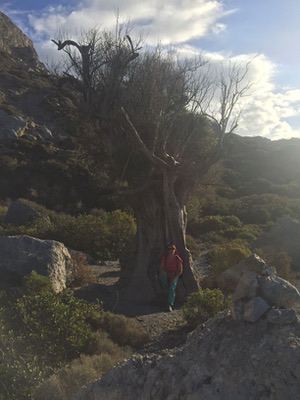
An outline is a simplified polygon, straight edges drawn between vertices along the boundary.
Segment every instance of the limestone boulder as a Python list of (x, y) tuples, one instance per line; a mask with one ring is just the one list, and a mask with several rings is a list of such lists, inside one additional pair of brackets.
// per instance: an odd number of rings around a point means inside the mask
[(257, 296), (248, 301), (244, 306), (244, 312), (243, 319), (246, 321), (251, 322), (255, 322), (267, 312), (270, 308), (269, 304), (262, 298), (258, 296)]
[(3, 278), (8, 275), (13, 275), (20, 278), (29, 274), (33, 271), (45, 276), (49, 277), (54, 291), (59, 292), (65, 289), (67, 282), (72, 278), (72, 260), (69, 252), (65, 246), (59, 242), (51, 240), (42, 240), (24, 235), (19, 236), (10, 236), (0, 237), (0, 274)]
[(223, 290), (228, 291), (233, 291), (235, 290), (243, 275), (245, 273), (251, 272), (257, 275), (268, 276), (273, 274), (276, 272), (274, 268), (267, 265), (265, 261), (255, 254), (252, 255), (243, 260), (239, 263), (225, 270), (217, 279), (217, 283), (219, 287)]
[(276, 307), (289, 308), (296, 304), (300, 304), (300, 294), (296, 287), (289, 282), (283, 279), (276, 275), (258, 277), (259, 289), (260, 295), (271, 305)]
[(255, 272), (251, 271), (245, 271), (241, 276), (240, 280), (239, 281), (233, 294), (233, 301), (234, 301), (245, 298), (251, 298), (256, 296), (256, 294), (258, 286), (257, 275)]
[(240, 300), (238, 300), (233, 302), (232, 302), (230, 306), (230, 312), (232, 319), (236, 320), (241, 321), (243, 320), (244, 312), (244, 302)]

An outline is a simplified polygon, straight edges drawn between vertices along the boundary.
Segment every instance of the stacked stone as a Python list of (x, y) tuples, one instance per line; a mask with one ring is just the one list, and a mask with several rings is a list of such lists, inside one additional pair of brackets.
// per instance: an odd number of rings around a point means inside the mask
[(300, 294), (296, 287), (287, 281), (279, 277), (274, 268), (269, 266), (259, 257), (255, 253), (242, 262), (228, 269), (222, 273), (218, 280), (219, 286), (224, 290), (229, 291), (233, 291), (231, 311), (232, 318), (236, 320), (242, 320), (250, 322), (255, 322), (262, 317), (266, 316), (268, 322), (275, 324), (285, 324), (292, 323), (297, 321), (297, 314), (293, 307), (300, 303)]

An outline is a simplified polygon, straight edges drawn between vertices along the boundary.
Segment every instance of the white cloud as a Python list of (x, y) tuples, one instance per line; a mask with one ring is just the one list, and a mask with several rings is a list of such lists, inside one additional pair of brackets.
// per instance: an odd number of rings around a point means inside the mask
[(117, 13), (119, 13), (121, 22), (130, 19), (133, 24), (143, 31), (149, 43), (155, 43), (159, 40), (163, 44), (178, 43), (182, 43), (194, 38), (198, 38), (209, 33), (218, 33), (226, 28), (224, 23), (218, 21), (228, 14), (228, 10), (226, 13), (220, 0), (146, 0), (142, 1), (134, 0), (121, 1), (91, 0), (86, 0), (77, 3), (77, 6), (71, 9), (62, 6), (50, 7), (38, 16), (33, 14), (29, 16), (29, 21), (36, 33), (41, 34), (54, 35), (59, 27), (72, 32), (92, 28), (96, 26), (110, 28), (114, 26)]
[[(147, 44), (155, 44), (158, 40), (165, 45), (172, 45), (181, 57), (197, 56), (200, 50), (187, 44), (193, 39), (204, 37), (208, 35), (220, 35), (226, 28), (226, 17), (237, 10), (225, 10), (222, 0), (109, 0), (73, 0), (73, 7), (59, 6), (49, 7), (41, 13), (28, 13), (28, 19), (35, 44), (42, 60), (50, 60), (59, 57), (59, 53), (49, 39), (57, 37), (57, 33), (59, 29), (70, 34), (74, 38), (82, 31), (97, 27), (101, 28), (112, 29), (115, 25), (117, 13), (121, 23), (130, 20), (137, 32), (142, 31)], [(247, 79), (252, 82), (251, 95), (243, 99), (241, 105), (244, 111), (242, 115), (237, 133), (248, 136), (261, 135), (273, 139), (281, 137), (288, 138), (294, 136), (300, 137), (300, 126), (295, 128), (295, 123), (290, 119), (300, 117), (300, 89), (288, 88), (280, 88), (275, 85), (278, 67), (263, 55), (245, 54), (235, 55), (218, 52), (201, 52), (209, 62), (211, 76), (216, 78), (221, 66), (227, 70), (233, 62), (244, 66), (251, 60)], [(10, 10), (11, 16), (14, 10)]]
[(300, 129), (291, 125), (288, 118), (300, 116), (300, 89), (283, 89), (276, 86), (275, 81), (277, 68), (271, 61), (264, 56), (259, 56), (252, 61), (249, 77), (253, 81), (252, 94), (245, 105), (244, 111), (240, 123), (239, 134), (250, 136), (259, 135), (272, 139), (300, 137)]
[[(233, 55), (215, 52), (201, 52), (202, 56), (208, 61), (207, 67), (202, 68), (202, 73), (209, 74), (212, 81), (217, 82), (219, 74), (223, 71), (225, 78), (233, 64), (234, 65), (239, 65), (241, 69), (248, 68), (248, 72), (241, 86), (251, 83), (251, 86), (246, 96), (241, 99), (233, 117), (241, 110), (242, 110), (238, 128), (236, 132), (241, 135), (248, 136), (254, 136), (259, 135), (272, 139), (300, 137), (300, 123), (298, 128), (288, 120), (292, 118), (300, 122), (300, 89), (282, 88), (276, 86), (276, 75), (279, 68), (264, 55), (247, 54)], [(194, 57), (200, 54), (198, 49), (188, 45), (177, 47), (177, 52), (180, 57)], [(217, 112), (219, 104), (216, 97), (212, 104), (212, 111)]]

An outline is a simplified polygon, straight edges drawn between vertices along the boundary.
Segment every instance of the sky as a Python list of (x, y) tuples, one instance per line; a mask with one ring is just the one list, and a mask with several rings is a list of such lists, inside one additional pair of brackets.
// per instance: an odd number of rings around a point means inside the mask
[(113, 28), (118, 13), (121, 22), (130, 20), (135, 32), (141, 32), (146, 43), (154, 46), (158, 41), (164, 46), (171, 46), (182, 56), (190, 57), (196, 54), (202, 54), (208, 61), (213, 71), (228, 70), (235, 62), (244, 67), (250, 62), (247, 78), (252, 84), (248, 96), (241, 101), (242, 112), (238, 128), (236, 133), (247, 136), (264, 136), (271, 139), (300, 137), (300, 28), (298, 27), (300, 19), (300, 0), (76, 0), (0, 0), (0, 9), (12, 18), (32, 39), (41, 59), (49, 63), (58, 57), (58, 52), (49, 39), (57, 37), (58, 30), (68, 31), (74, 38), (82, 31), (97, 27), (109, 29)]

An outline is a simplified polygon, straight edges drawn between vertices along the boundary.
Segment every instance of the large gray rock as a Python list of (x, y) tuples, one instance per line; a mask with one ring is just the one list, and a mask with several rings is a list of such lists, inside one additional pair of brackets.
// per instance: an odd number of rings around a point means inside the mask
[(66, 288), (67, 279), (71, 278), (72, 270), (72, 261), (68, 250), (62, 243), (51, 240), (42, 240), (27, 236), (16, 236), (0, 237), (0, 273), (2, 276), (14, 274), (17, 277), (22, 277), (32, 272), (33, 270), (42, 275), (49, 276), (52, 286), (55, 292), (59, 292)]
[(5, 110), (0, 108), (0, 141), (8, 141), (15, 140), (20, 138), (24, 138), (34, 140), (40, 140), (46, 142), (53, 141), (53, 135), (47, 126), (38, 124), (28, 118), (24, 118), (23, 116), (11, 113), (6, 112)]
[(236, 320), (240, 321), (243, 320), (244, 314), (244, 302), (240, 300), (238, 300), (233, 302), (232, 302), (230, 306), (230, 313), (233, 319)]
[(258, 296), (253, 298), (247, 302), (244, 306), (244, 312), (243, 319), (246, 321), (251, 322), (255, 322), (267, 312), (270, 308), (269, 304), (267, 304), (265, 300)]
[(226, 291), (234, 291), (239, 282), (243, 274), (250, 271), (260, 275), (269, 275), (274, 271), (257, 255), (252, 253), (252, 255), (243, 260), (239, 263), (225, 270), (217, 279), (218, 286), (222, 289)]
[(251, 298), (256, 296), (256, 294), (258, 286), (257, 275), (255, 272), (251, 271), (245, 271), (242, 275), (239, 281), (233, 294), (233, 301), (236, 301), (240, 299), (247, 298)]
[(276, 275), (265, 277), (258, 277), (260, 295), (272, 306), (287, 308), (291, 307), (296, 304), (300, 304), (300, 294), (296, 287), (287, 281), (281, 278)]
[(268, 323), (262, 319), (253, 324), (231, 320), (225, 317), (220, 317), (207, 322), (204, 326), (199, 326), (189, 337), (186, 344), (181, 348), (155, 355), (138, 355), (113, 369), (102, 378), (91, 384), (80, 393), (75, 396), (75, 400), (130, 400), (135, 399), (144, 400), (272, 400), (299, 399), (300, 387), (300, 323), (284, 326), (274, 325), (271, 330)]
[(267, 317), (267, 321), (270, 323), (275, 324), (279, 324), (281, 325), (295, 323), (297, 320), (297, 315), (295, 310), (293, 309), (272, 309), (268, 312)]
[(27, 123), (25, 119), (21, 116), (16, 116), (8, 113), (4, 110), (0, 108), (0, 140), (14, 140), (24, 135), (27, 127)]

